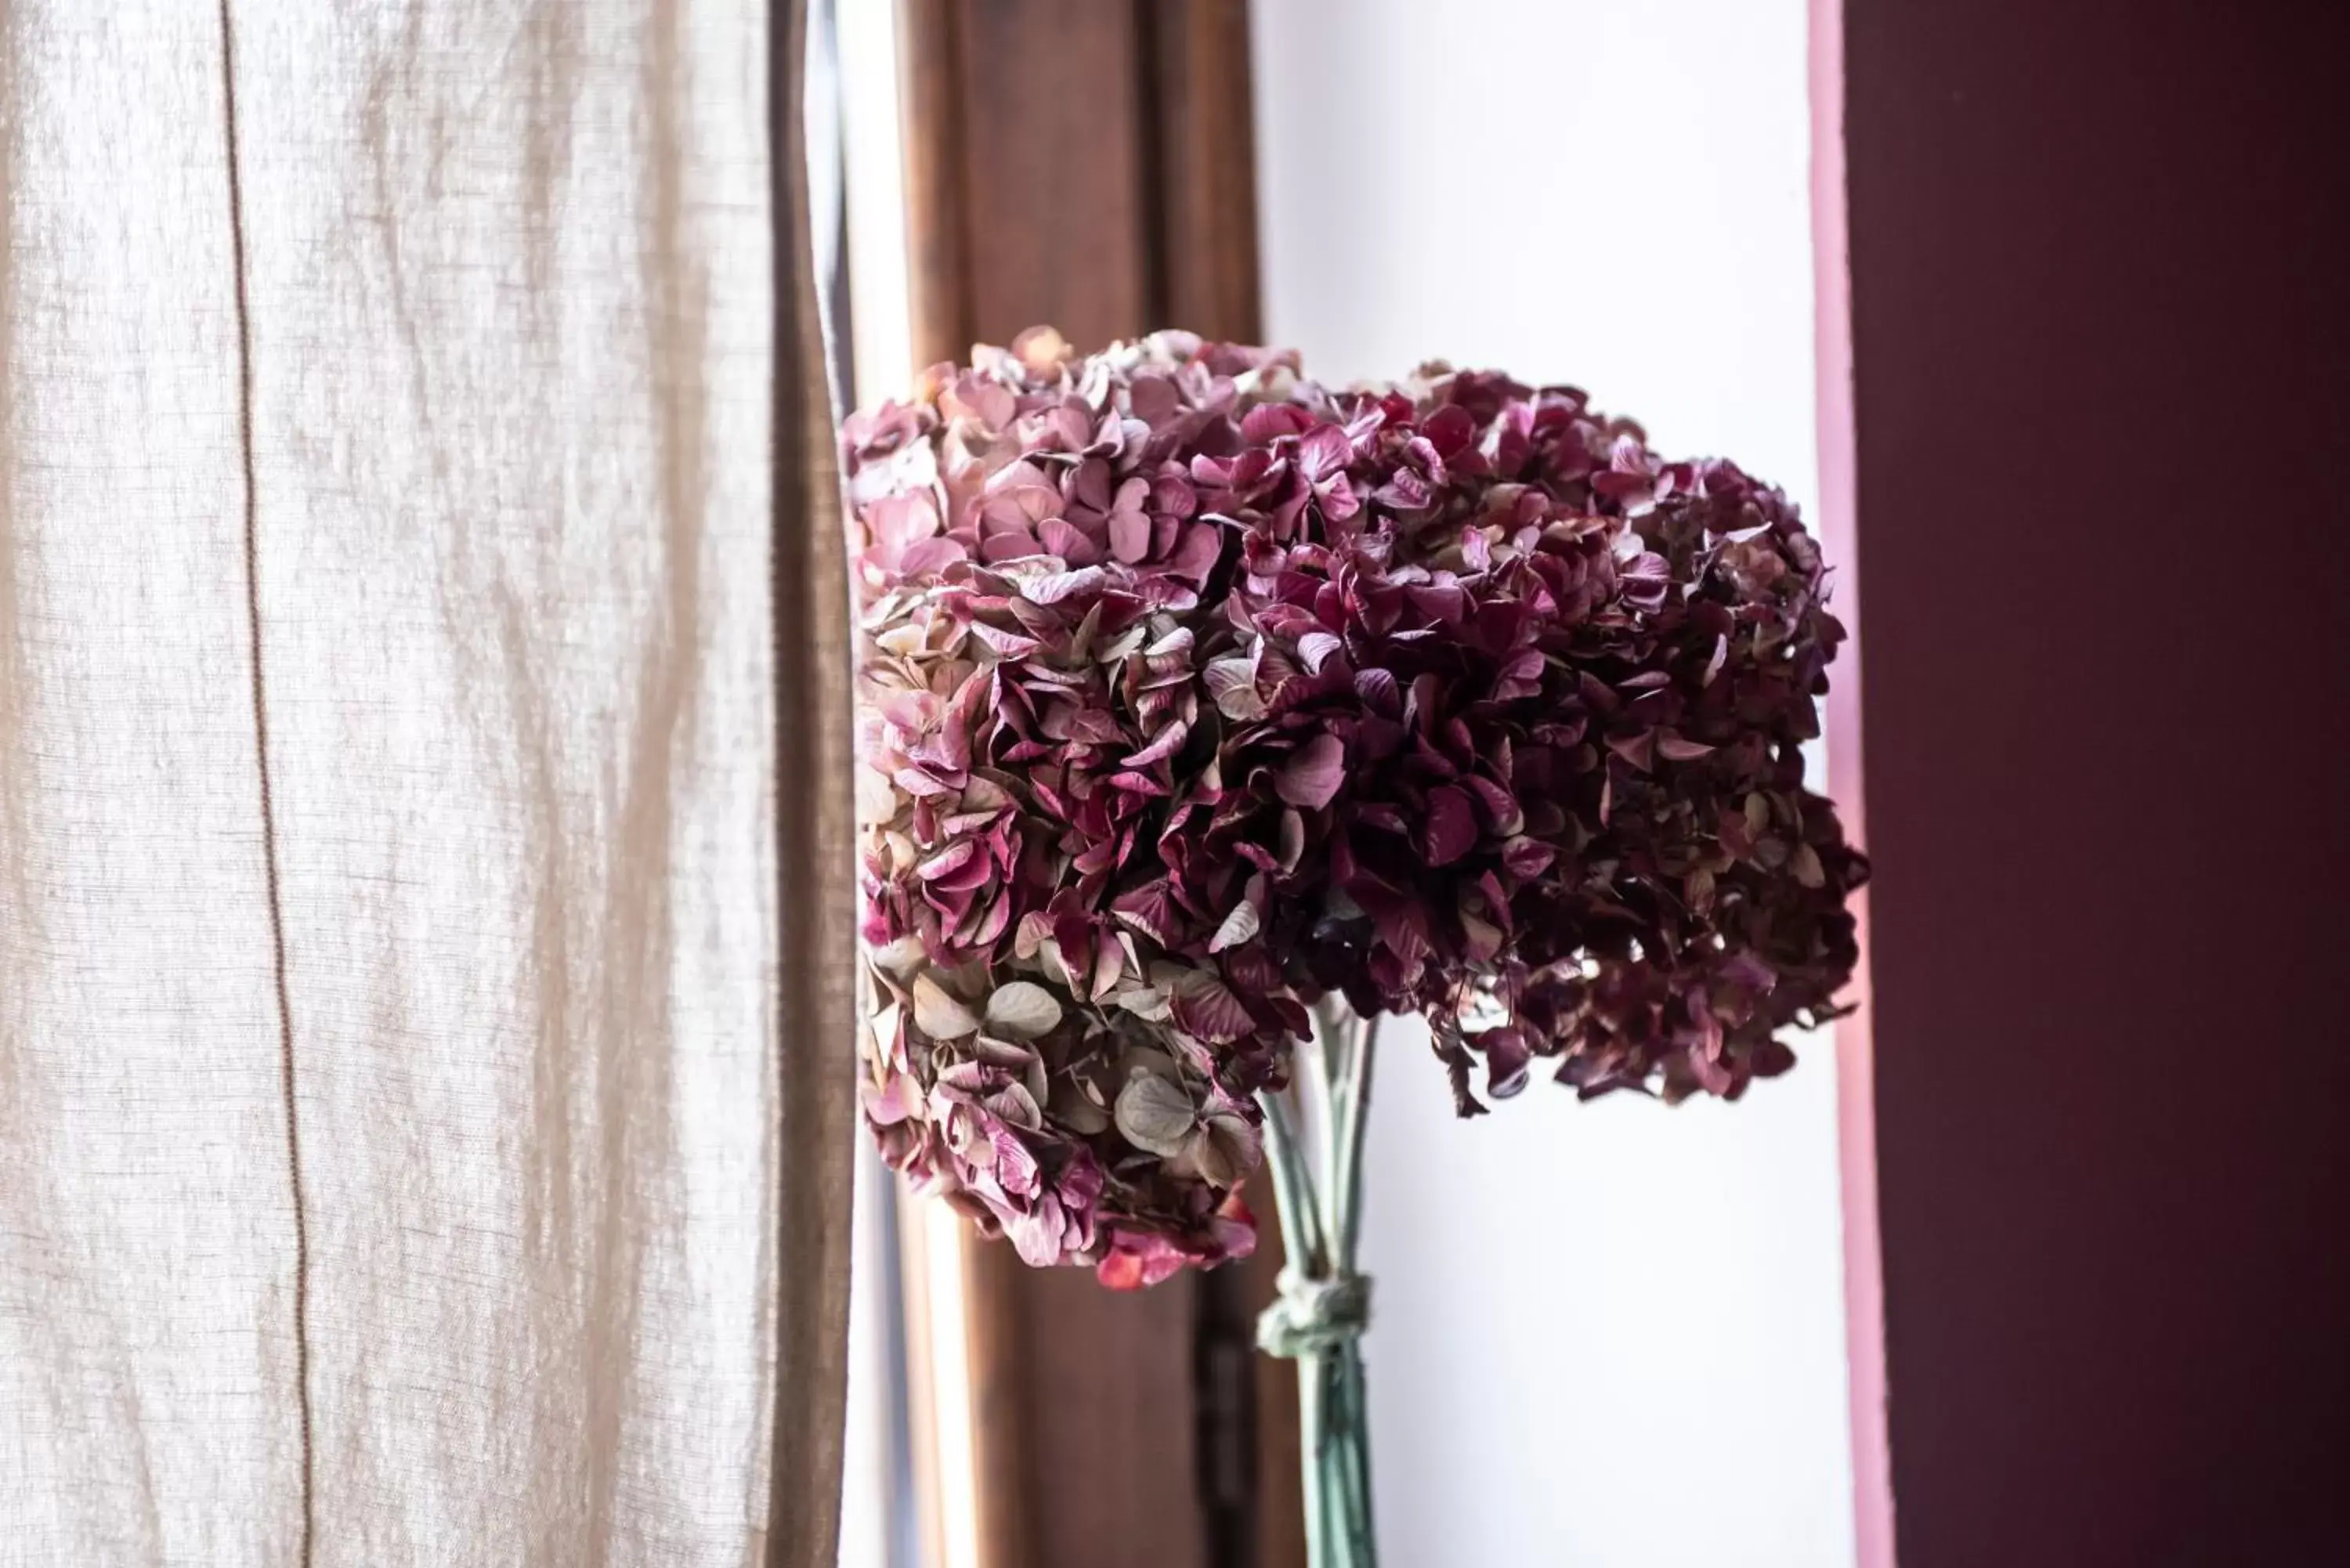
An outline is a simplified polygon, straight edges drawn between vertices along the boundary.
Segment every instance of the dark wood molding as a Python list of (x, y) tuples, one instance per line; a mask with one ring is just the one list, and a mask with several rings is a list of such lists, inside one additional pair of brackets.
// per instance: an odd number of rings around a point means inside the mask
[(1153, 126), (1151, 148), (1157, 200), (1152, 205), (1160, 325), (1180, 327), (1225, 340), (1256, 342), (1263, 337), (1248, 10), (1244, 0), (1178, 0), (1173, 5), (1145, 2), (1147, 62), (1142, 75)]
[(1305, 1562), (1305, 1514), (1301, 1486), (1301, 1444), (1296, 1364), (1263, 1355), (1254, 1350), (1256, 1315), (1271, 1302), (1284, 1261), (1270, 1180), (1261, 1172), (1247, 1192), (1247, 1200), (1259, 1220), (1259, 1250), (1247, 1262), (1209, 1273), (1199, 1281), (1203, 1326), (1200, 1341), (1205, 1386), (1222, 1394), (1224, 1369), (1237, 1364), (1243, 1409), (1231, 1415), (1246, 1456), (1246, 1480), (1209, 1472), (1211, 1501), (1218, 1500), (1217, 1485), (1239, 1481), (1248, 1489), (1243, 1501), (1211, 1511), (1211, 1518), (1231, 1534), (1219, 1537), (1218, 1568), (1295, 1568)]
[(898, 50), (902, 119), (910, 335), (918, 366), (956, 357), (972, 339), (974, 322), (964, 250), (966, 179), (962, 169), (962, 0), (898, 0)]
[(1261, 334), (1247, 5), (1232, 0), (899, 0), (914, 341), (920, 357), (960, 359), (973, 340), (1005, 340), (1023, 327), (1048, 321), (1083, 348), (1169, 325), (1241, 341)]
[[(1003, 343), (1029, 325), (1051, 324), (1083, 350), (1170, 325), (1222, 338), (1253, 340), (1261, 333), (1246, 0), (898, 0), (913, 342), (919, 362), (963, 359), (973, 341)], [(1284, 1568), (1304, 1560), (1296, 1493), (1294, 1377), (1253, 1355), (1253, 1317), (1270, 1295), (1277, 1258), (1126, 1296), (1104, 1291), (1080, 1271), (1031, 1272), (1005, 1246), (972, 1241), (964, 1256), (981, 1568)]]
[(973, 340), (1005, 342), (1025, 327), (1048, 322), (1087, 349), (1156, 326), (1146, 148), (1140, 76), (1143, 55), (1135, 5), (1088, 0), (899, 0), (916, 354), (930, 361), (963, 358)]

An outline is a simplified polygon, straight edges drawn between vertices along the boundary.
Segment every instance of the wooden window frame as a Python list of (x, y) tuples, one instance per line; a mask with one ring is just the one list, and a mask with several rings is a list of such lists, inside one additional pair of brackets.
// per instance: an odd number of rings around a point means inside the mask
[[(1182, 327), (1213, 338), (1255, 342), (1261, 331), (1247, 0), (896, 0), (911, 341), (917, 365), (964, 358), (972, 342), (1005, 342), (1025, 327), (1048, 322), (1085, 350), (1163, 327)], [(917, 1511), (930, 1563), (957, 1568), (1283, 1568), (1303, 1562), (1294, 1373), (1254, 1354), (1253, 1320), (1281, 1264), (1269, 1222), (1254, 1261), (1127, 1295), (1105, 1291), (1084, 1271), (1031, 1271), (1003, 1246), (912, 1210), (903, 1217)], [(1270, 1194), (1250, 1194), (1269, 1220)]]

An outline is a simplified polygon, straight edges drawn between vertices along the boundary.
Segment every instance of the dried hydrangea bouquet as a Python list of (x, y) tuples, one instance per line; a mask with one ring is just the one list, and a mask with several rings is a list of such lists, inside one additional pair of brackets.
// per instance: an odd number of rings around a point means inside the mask
[(1269, 1162), (1288, 1263), (1260, 1343), (1300, 1361), (1310, 1555), (1316, 1568), (1373, 1562), (1362, 1359), (1369, 1290), (1355, 1265), (1374, 1023), (1390, 1012), (1422, 1018), (1462, 1116), (1519, 1091), (1538, 1057), (1576, 1092), (1733, 1096), (1794, 1062), (1779, 1033), (1827, 1017), (1856, 957), (1846, 898), (1866, 874), (1828, 801), (1804, 788), (1803, 755), (1836, 641), (1819, 549), (1782, 494), (1725, 462), (1669, 462), (1576, 391), (1432, 366), (1401, 385), (1333, 390), (1303, 379), (1295, 356), (1165, 332), (1087, 358), (1045, 328), (926, 375), (910, 401), (855, 417), (845, 431), (861, 627), (858, 765), (868, 998), (861, 1103), (886, 1156), (1034, 1265), (1084, 1263), (1118, 1289), (1248, 1254), (1255, 1238), (1241, 1184)]

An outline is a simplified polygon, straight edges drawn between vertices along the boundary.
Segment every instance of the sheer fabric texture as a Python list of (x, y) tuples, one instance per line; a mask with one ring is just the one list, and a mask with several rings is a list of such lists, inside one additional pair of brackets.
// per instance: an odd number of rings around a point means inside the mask
[(795, 16), (751, 0), (19, 0), (0, 9), (0, 1565), (735, 1564), (827, 1563), (835, 1500), (847, 1195), (846, 728), (845, 598), (808, 303), (795, 130)]

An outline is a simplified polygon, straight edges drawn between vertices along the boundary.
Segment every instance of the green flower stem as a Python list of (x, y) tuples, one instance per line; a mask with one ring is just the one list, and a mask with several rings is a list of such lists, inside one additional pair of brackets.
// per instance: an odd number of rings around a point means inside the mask
[(1301, 1068), (1321, 1092), (1320, 1171), (1315, 1170), (1286, 1096), (1263, 1093), (1265, 1146), (1288, 1262), (1280, 1280), (1280, 1295), (1259, 1322), (1259, 1345), (1268, 1353), (1298, 1362), (1304, 1492), (1309, 1568), (1376, 1568), (1367, 1404), (1359, 1337), (1367, 1321), (1368, 1282), (1356, 1269), (1366, 1116), (1376, 1032), (1375, 1021), (1357, 1020), (1334, 997), (1315, 1011), (1315, 1038)]
[(1353, 1266), (1359, 1235), (1361, 1171), (1369, 1092), (1369, 1071), (1379, 1023), (1376, 1015), (1368, 1020), (1348, 1020), (1354, 1035), (1336, 1118), (1340, 1127), (1334, 1167), (1332, 1227), (1337, 1237), (1336, 1246), (1348, 1270)]
[(1289, 1268), (1309, 1275), (1319, 1271), (1326, 1256), (1318, 1205), (1314, 1197), (1312, 1179), (1284, 1097), (1262, 1092), (1257, 1098), (1265, 1118), (1265, 1145), (1275, 1185), (1276, 1211)]
[(1351, 1341), (1336, 1358), (1335, 1381), (1339, 1391), (1338, 1437), (1332, 1457), (1339, 1497), (1344, 1540), (1352, 1543), (1353, 1555), (1337, 1560), (1343, 1568), (1368, 1568), (1377, 1562), (1370, 1489), (1369, 1449), (1364, 1367), (1357, 1345)]
[(1330, 1508), (1332, 1498), (1326, 1486), (1327, 1469), (1321, 1449), (1320, 1435), (1326, 1429), (1329, 1413), (1327, 1380), (1324, 1374), (1324, 1356), (1308, 1351), (1297, 1358), (1301, 1430), (1303, 1435), (1303, 1507), (1308, 1568), (1332, 1568), (1338, 1560), (1332, 1557), (1335, 1521)]

